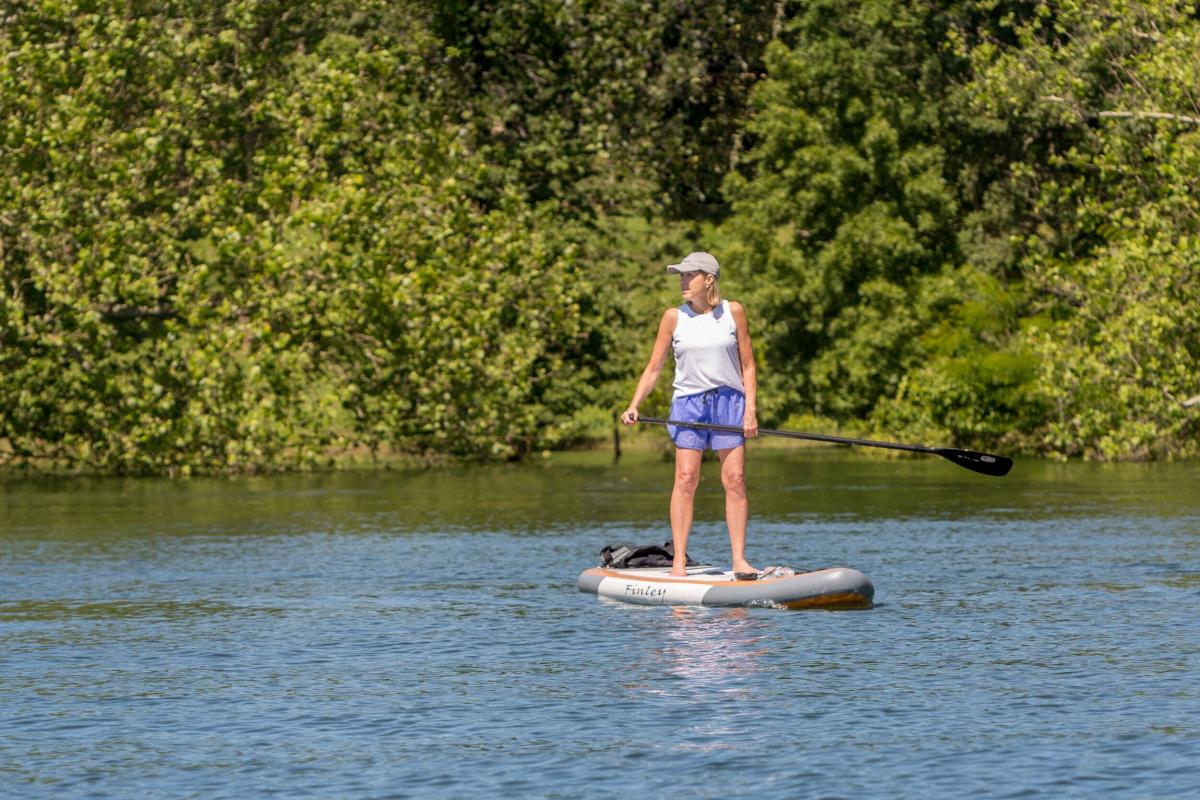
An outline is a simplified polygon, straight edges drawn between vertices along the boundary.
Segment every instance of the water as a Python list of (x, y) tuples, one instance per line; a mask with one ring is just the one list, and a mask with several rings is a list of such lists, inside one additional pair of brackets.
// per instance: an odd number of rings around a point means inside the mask
[[(1019, 462), (1008, 479), (985, 479), (938, 459), (882, 461), (809, 450), (758, 451), (751, 456), (751, 560), (808, 567), (846, 564), (873, 577), (878, 606), (862, 613), (631, 607), (575, 592), (575, 578), (606, 542), (662, 542), (670, 465), (636, 453), (615, 466), (602, 454), (557, 456), (538, 466), (180, 481), (0, 480), (0, 795), (16, 797), (579, 797), (648, 792), (667, 797), (901, 797), (1194, 797), (1200, 784), (1200, 499), (1200, 465), (1058, 466)], [(727, 557), (716, 465), (706, 464), (691, 553), (721, 564)]]

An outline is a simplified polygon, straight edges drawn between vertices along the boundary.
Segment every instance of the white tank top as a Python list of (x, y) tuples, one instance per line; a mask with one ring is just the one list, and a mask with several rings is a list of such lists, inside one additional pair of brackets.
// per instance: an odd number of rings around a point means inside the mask
[(728, 301), (723, 301), (708, 313), (698, 314), (686, 303), (680, 306), (675, 329), (672, 338), (676, 367), (673, 387), (675, 398), (699, 393), (725, 386), (744, 392), (738, 348), (736, 326)]

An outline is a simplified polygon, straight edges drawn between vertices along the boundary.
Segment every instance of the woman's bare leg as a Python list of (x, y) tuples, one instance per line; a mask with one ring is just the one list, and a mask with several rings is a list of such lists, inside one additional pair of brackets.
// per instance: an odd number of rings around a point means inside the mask
[(726, 517), (730, 540), (732, 557), (732, 568), (734, 572), (757, 572), (757, 569), (749, 564), (745, 557), (745, 544), (748, 519), (748, 501), (744, 478), (745, 456), (745, 446), (740, 446), (717, 451), (721, 464), (721, 475), (726, 494)]
[(676, 462), (675, 477), (670, 506), (670, 518), (674, 551), (674, 560), (671, 574), (681, 576), (686, 574), (686, 546), (693, 518), (695, 492), (698, 485), (703, 451), (681, 448), (676, 448)]

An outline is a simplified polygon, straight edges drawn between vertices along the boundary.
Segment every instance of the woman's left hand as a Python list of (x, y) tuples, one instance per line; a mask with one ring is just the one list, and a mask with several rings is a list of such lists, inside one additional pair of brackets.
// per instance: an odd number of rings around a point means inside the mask
[(756, 438), (758, 435), (758, 424), (755, 411), (747, 411), (744, 416), (744, 436), (747, 438)]

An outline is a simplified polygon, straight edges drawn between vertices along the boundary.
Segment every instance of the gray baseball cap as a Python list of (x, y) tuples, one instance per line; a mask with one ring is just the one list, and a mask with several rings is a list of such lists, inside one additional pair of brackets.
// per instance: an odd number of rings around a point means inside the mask
[(666, 269), (668, 273), (679, 273), (695, 271), (699, 271), (711, 274), (719, 278), (720, 274), (720, 268), (717, 259), (709, 253), (697, 251), (689, 254), (677, 264), (668, 265)]

